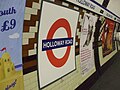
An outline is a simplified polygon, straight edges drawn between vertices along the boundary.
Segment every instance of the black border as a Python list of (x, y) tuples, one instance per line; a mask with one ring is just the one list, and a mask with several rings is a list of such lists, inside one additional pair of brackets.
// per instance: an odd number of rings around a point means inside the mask
[(41, 15), (42, 10), (43, 0), (41, 0), (40, 11), (39, 19), (38, 24), (38, 29), (37, 27), (38, 31), (37, 36), (38, 34), (37, 41), (37, 45), (36, 50), (37, 48), (36, 53), (37, 51), (36, 55), (37, 53), (37, 76), (38, 86), (39, 90), (41, 90), (40, 86), (40, 82), (39, 71), (38, 67), (39, 67), (38, 63), (38, 47), (39, 35), (40, 30), (39, 29), (40, 25)]
[[(39, 68), (38, 67), (39, 67), (38, 62), (38, 42), (37, 42), (37, 73), (38, 81), (38, 85), (40, 90), (43, 89), (48, 86), (61, 79), (71, 73), (75, 71), (76, 69), (76, 54), (75, 57), (75, 69), (62, 76), (54, 81), (52, 81), (52, 82), (48, 84), (43, 87), (40, 87), (40, 79), (39, 74), (40, 76), (39, 72)], [(52, 3), (52, 4), (64, 7), (78, 12), (79, 14), (77, 23), (78, 23), (80, 14), (81, 13), (77, 10), (69, 8), (66, 6), (60, 5), (53, 2), (52, 1), (42, 0), (41, 3), (40, 10), (41, 8), (40, 13), (42, 12), (43, 1), (44, 3), (44, 1), (47, 2)], [(38, 40), (36, 40), (39, 41), (39, 35), (40, 30), (39, 29), (40, 25), (41, 15), (40, 15), (39, 19), (38, 28), (38, 39), (37, 37)], [(75, 38), (75, 42), (76, 42), (76, 38), (77, 28), (76, 26)], [(75, 45), (74, 48), (75, 50)], [(76, 46), (76, 43), (75, 44)], [(74, 54), (75, 54), (75, 53), (74, 52)]]

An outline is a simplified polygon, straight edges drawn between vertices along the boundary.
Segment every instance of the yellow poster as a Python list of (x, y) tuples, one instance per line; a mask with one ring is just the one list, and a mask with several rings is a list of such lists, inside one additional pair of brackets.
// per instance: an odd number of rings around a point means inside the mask
[(15, 66), (11, 59), (11, 57), (9, 53), (7, 52), (6, 52), (6, 48), (3, 48), (1, 51), (5, 50), (5, 51), (0, 59), (0, 90), (23, 90), (23, 75), (22, 70), (17, 71), (15, 68)]

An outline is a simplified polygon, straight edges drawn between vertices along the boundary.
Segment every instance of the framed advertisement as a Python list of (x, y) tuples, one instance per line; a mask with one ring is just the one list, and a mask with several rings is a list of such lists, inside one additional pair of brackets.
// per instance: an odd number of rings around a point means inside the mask
[(81, 68), (81, 72), (82, 76), (84, 76), (88, 74), (91, 70), (95, 69), (94, 57), (93, 42), (94, 38), (93, 35), (95, 31), (95, 25), (97, 21), (97, 17), (86, 13), (84, 15), (84, 20), (83, 25), (81, 30), (80, 45), (80, 59), (81, 65), (80, 63)]
[(105, 19), (103, 25), (101, 27), (101, 32), (100, 37), (102, 41), (102, 44), (103, 56), (104, 57), (112, 52), (114, 49), (113, 41), (114, 31), (115, 24), (114, 21), (113, 21), (109, 19)]

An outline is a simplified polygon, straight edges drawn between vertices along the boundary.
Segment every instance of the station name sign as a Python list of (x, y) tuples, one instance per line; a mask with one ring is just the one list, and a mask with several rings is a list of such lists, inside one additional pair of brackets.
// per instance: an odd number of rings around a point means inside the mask
[(94, 10), (95, 9), (95, 5), (94, 5), (91, 3), (85, 0), (75, 0), (81, 4), (86, 6)]
[[(94, 2), (91, 0), (65, 0), (72, 3), (76, 5), (91, 11), (103, 16), (104, 16), (110, 19), (120, 23), (120, 18), (113, 14), (108, 10), (102, 7), (98, 2), (98, 5), (96, 1), (96, 4), (94, 0)], [(101, 9), (103, 12), (104, 13), (101, 13)]]

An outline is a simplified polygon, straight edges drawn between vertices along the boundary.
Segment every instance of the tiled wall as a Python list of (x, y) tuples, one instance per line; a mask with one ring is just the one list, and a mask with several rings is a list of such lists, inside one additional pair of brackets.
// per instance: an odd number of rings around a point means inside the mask
[(40, 10), (41, 0), (26, 0), (26, 5), (25, 12), (24, 23), (23, 38), (23, 48), (22, 52), (23, 50), (22, 56), (23, 54), (23, 60), (24, 74), (31, 72), (37, 69), (37, 48), (36, 50), (37, 44), (37, 39), (38, 35), (37, 37), (38, 29), (38, 23), (40, 15)]
[[(24, 23), (23, 40), (23, 56), (24, 74), (24, 84), (25, 90), (38, 90), (38, 86), (37, 69), (37, 55), (36, 51), (37, 43), (38, 23), (40, 15), (40, 11), (41, 1), (37, 0), (27, 0), (26, 4), (25, 13)], [(62, 78), (50, 85), (43, 89), (44, 90), (73, 90), (79, 86), (82, 82), (80, 74), (80, 62), (79, 57), (80, 59), (79, 53), (80, 35), (81, 26), (83, 21), (83, 18), (84, 14), (86, 11), (79, 8), (71, 4), (69, 4), (60, 0), (49, 0), (59, 5), (62, 5), (69, 8), (77, 10), (80, 12), (80, 17), (78, 22), (76, 38), (76, 63), (77, 69), (73, 72), (66, 76)]]
[[(41, 2), (41, 0), (27, 0), (26, 3), (25, 13), (24, 22), (23, 39), (23, 54), (22, 52), (23, 58), (23, 62), (24, 80), (24, 84), (25, 90), (39, 90), (38, 84), (37, 71), (37, 48), (38, 30), (38, 24), (40, 16)], [(76, 37), (76, 44), (75, 48), (76, 56), (76, 70), (66, 76), (51, 84), (42, 90), (73, 90), (79, 86), (85, 79), (81, 80), (80, 67), (80, 60), (79, 50), (80, 38), (80, 34), (81, 26), (83, 21), (83, 17), (85, 12), (91, 14), (96, 15), (94, 14), (89, 12), (71, 4), (64, 2), (64, 0), (48, 0), (56, 4), (64, 6), (69, 8), (74, 9), (80, 12), (80, 16), (78, 21)], [(86, 78), (90, 76), (91, 74), (91, 73), (87, 75)]]
[(38, 27), (38, 23), (40, 15), (41, 0), (26, 0), (26, 5), (25, 12), (24, 23), (23, 38), (23, 50), (22, 48), (23, 54), (22, 52), (23, 58), (23, 66), (24, 70), (23, 68), (24, 74), (24, 89), (27, 90), (39, 90), (38, 86), (37, 73), (37, 52), (36, 54), (37, 50), (36, 52), (37, 48), (36, 50), (37, 44), (37, 39)]

